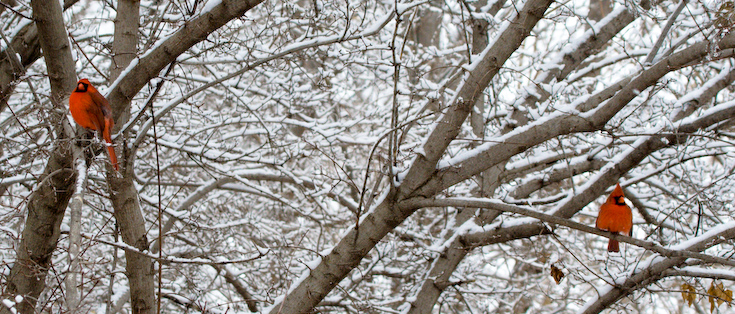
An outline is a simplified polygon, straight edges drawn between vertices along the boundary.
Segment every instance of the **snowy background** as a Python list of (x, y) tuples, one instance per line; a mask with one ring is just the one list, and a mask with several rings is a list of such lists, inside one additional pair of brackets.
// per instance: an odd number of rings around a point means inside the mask
[[(347, 246), (356, 223), (384, 219), (383, 212), (408, 212), (385, 234), (367, 227), (356, 232), (376, 233), (375, 242), (337, 284), (318, 300), (315, 311), (341, 313), (406, 313), (428, 308), (433, 313), (595, 313), (605, 309), (615, 313), (696, 313), (732, 311), (725, 302), (733, 281), (735, 177), (733, 67), (732, 2), (715, 1), (679, 2), (568, 1), (552, 3), (518, 48), (498, 39), (523, 24), (514, 20), (526, 3), (522, 1), (305, 1), (264, 1), (191, 47), (135, 94), (123, 121), (118, 116), (115, 143), (120, 157), (124, 146), (134, 148), (132, 176), (150, 245), (147, 256), (166, 259), (155, 265), (163, 313), (247, 313), (246, 297), (256, 301), (258, 311), (275, 313), (298, 287), (312, 284), (308, 275), (317, 267), (343, 267), (329, 256), (341, 240)], [(0, 283), (5, 288), (28, 215), (28, 202), (59, 139), (49, 119), (54, 111), (44, 58), (19, 70), (8, 44), (30, 23), (31, 2), (20, 0), (0, 11), (3, 68), (22, 73), (17, 79), (0, 83), (14, 88), (0, 102)], [(107, 157), (103, 152), (90, 165), (82, 210), (79, 296), (81, 313), (130, 313), (124, 251), (109, 196)], [(115, 83), (110, 78), (116, 2), (80, 0), (63, 12), (78, 78), (89, 78), (104, 96)], [(136, 62), (220, 1), (174, 1), (141, 1)], [(622, 244), (621, 254), (606, 252), (607, 239), (573, 224), (593, 226), (599, 206), (619, 181), (633, 210), (635, 244)], [(51, 313), (68, 312), (64, 282), (69, 269), (69, 217), (65, 217), (46, 283), (35, 309)], [(447, 126), (457, 129), (445, 148), (433, 140)], [(471, 112), (460, 120), (446, 121), (468, 100)], [(523, 214), (522, 209), (559, 218), (568, 224)], [(468, 87), (480, 73), (489, 73), (473, 91)], [(512, 49), (506, 61), (492, 55), (503, 49)], [(123, 69), (118, 82), (139, 74)], [(560, 270), (565, 275), (557, 284), (551, 270)], [(160, 229), (166, 234), (162, 247), (158, 241)], [(3, 295), (7, 307), (15, 296)], [(431, 200), (454, 200), (452, 206)]]

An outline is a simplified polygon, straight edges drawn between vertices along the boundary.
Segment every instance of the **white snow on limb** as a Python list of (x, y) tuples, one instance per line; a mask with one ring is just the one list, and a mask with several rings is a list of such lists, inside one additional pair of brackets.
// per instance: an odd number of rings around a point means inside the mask
[(357, 138), (343, 135), (339, 135), (335, 138), (343, 143), (350, 144), (369, 145), (373, 145), (378, 139), (378, 137), (363, 137)]
[[(139, 61), (144, 55), (139, 58), (134, 58), (136, 59), (131, 60), (130, 64), (120, 73), (116, 80), (109, 85), (107, 90), (108, 92), (114, 89), (120, 82), (124, 78), (138, 65)], [(152, 47), (145, 53), (147, 54), (155, 50), (159, 46), (165, 42), (166, 37), (164, 37), (164, 40), (160, 40)], [(104, 94), (107, 98), (107, 94)]]
[(700, 236), (694, 237), (673, 245), (668, 248), (674, 250), (689, 250), (693, 246), (699, 244), (703, 241), (712, 241), (721, 236), (721, 234), (735, 230), (735, 221), (731, 221), (726, 223), (720, 224), (710, 228)]
[[(653, 255), (638, 263), (634, 270), (630, 272), (619, 274), (614, 278), (607, 277), (608, 280), (613, 280), (617, 284), (622, 284), (632, 275), (640, 272), (665, 259), (665, 258), (659, 255)], [(604, 282), (602, 287), (597, 287), (593, 298), (592, 298), (577, 311), (577, 313), (583, 313), (589, 308), (598, 302), (600, 296), (604, 296), (609, 293), (611, 293), (615, 286)]]
[[(323, 259), (322, 256), (320, 256), (308, 262), (304, 262), (305, 267), (311, 270), (319, 266)], [(330, 251), (331, 253), (331, 250)]]
[(222, 0), (209, 0), (202, 9), (202, 13), (200, 14), (205, 14), (210, 12), (213, 8), (221, 4), (222, 2)]
[(78, 193), (82, 192), (86, 183), (87, 168), (86, 165), (84, 158), (78, 158), (74, 161), (76, 161), (76, 166), (78, 174), (78, 178), (76, 183), (77, 195), (77, 196), (81, 198), (81, 194)]
[(707, 268), (692, 266), (688, 266), (680, 268), (680, 270), (685, 271), (694, 272), (704, 274), (708, 274), (712, 276), (712, 277), (716, 277), (723, 276), (721, 277), (733, 276), (733, 272), (731, 270), (725, 269), (715, 269)]
[[(272, 304), (266, 307), (265, 306), (261, 312), (262, 313), (270, 313), (276, 307), (280, 307), (283, 302), (285, 298), (286, 294), (282, 294), (274, 298), (274, 299)], [(294, 287), (293, 284), (292, 287)]]
[(398, 3), (395, 7), (395, 11), (399, 14), (403, 14), (410, 9), (415, 7), (430, 2), (427, 0), (422, 0), (424, 1), (420, 1), (408, 3)]
[(413, 151), (415, 154), (420, 155), (424, 157), (426, 157), (426, 154), (424, 149), (423, 146), (421, 146), (414, 148)]
[(691, 124), (709, 117), (727, 116), (727, 112), (726, 114), (725, 111), (732, 111), (735, 106), (735, 100), (731, 100), (717, 105), (713, 107), (707, 109), (697, 116), (690, 116), (686, 118), (681, 120), (673, 125), (676, 128)]
[(553, 63), (544, 63), (537, 65), (537, 68), (541, 71), (548, 71), (554, 69), (562, 69), (563, 67), (563, 65), (559, 63), (555, 62), (551, 62)]
[(538, 99), (542, 98), (542, 96), (539, 92), (536, 86), (535, 85), (533, 86), (525, 86), (523, 89), (526, 94), (533, 96)]
[[(457, 227), (455, 232), (456, 236), (460, 236), (473, 233), (477, 233), (486, 231), (486, 229), (482, 226), (478, 225), (474, 219), (470, 219), (466, 221), (461, 225)], [(448, 246), (451, 243), (447, 243)]]
[(3, 299), (2, 302), (4, 306), (8, 308), (11, 312), (12, 313), (17, 313), (17, 309), (15, 307), (16, 304), (22, 302), (23, 298), (22, 296), (17, 296), (16, 295), (15, 300), (18, 300), (20, 297), (20, 301), (16, 302), (14, 302), (8, 299)]
[(538, 125), (542, 125), (549, 120), (555, 119), (563, 115), (568, 115), (564, 112), (555, 112), (544, 117), (532, 123), (518, 127), (513, 131), (493, 140), (492, 142), (488, 142), (478, 146), (476, 148), (469, 150), (460, 152), (454, 156), (443, 160), (439, 162), (437, 168), (439, 169), (449, 167), (453, 165), (457, 165), (467, 160), (492, 149), (500, 144), (504, 144), (507, 139), (519, 133), (523, 133), (529, 129)]
[(702, 95), (702, 93), (716, 84), (720, 81), (724, 79), (729, 75), (731, 71), (731, 67), (729, 63), (726, 63), (720, 73), (705, 82), (694, 90), (681, 97), (677, 101), (674, 106), (677, 112), (681, 110), (684, 104), (688, 103), (687, 102), (699, 99)]
[(603, 59), (595, 62), (590, 63), (585, 67), (576, 71), (570, 75), (566, 80), (567, 82), (571, 82), (582, 79), (584, 76), (589, 75), (590, 72), (594, 71), (609, 65), (614, 64), (621, 60), (630, 58), (632, 56), (638, 56), (640, 55), (645, 56), (651, 49), (636, 49), (634, 50), (627, 51), (624, 53), (607, 56)]
[(9, 185), (17, 183), (25, 182), (31, 180), (35, 180), (35, 179), (32, 174), (28, 173), (22, 173), (24, 174), (20, 174), (12, 176), (1, 178), (0, 179), (0, 185)]
[(262, 313), (269, 313), (274, 307), (278, 307), (282, 303), (285, 296), (288, 295), (302, 283), (307, 278), (311, 275), (311, 271), (319, 265), (322, 261), (322, 256), (320, 256), (315, 259), (311, 261), (304, 263), (305, 266), (301, 273), (300, 277), (293, 281), (290, 286), (288, 292), (277, 297), (272, 304), (272, 305), (264, 309)]

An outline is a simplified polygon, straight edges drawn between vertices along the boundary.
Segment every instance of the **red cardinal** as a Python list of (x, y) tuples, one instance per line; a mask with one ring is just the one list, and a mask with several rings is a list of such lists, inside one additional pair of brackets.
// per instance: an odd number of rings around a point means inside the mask
[(119, 170), (116, 154), (112, 145), (111, 133), (114, 123), (110, 106), (108, 102), (91, 84), (88, 79), (82, 79), (78, 81), (76, 89), (72, 93), (69, 99), (69, 106), (71, 114), (76, 123), (87, 129), (97, 131), (106, 142), (110, 160), (115, 170)]
[[(618, 182), (615, 189), (609, 196), (606, 202), (602, 204), (600, 210), (596, 223), (596, 227), (600, 229), (615, 233), (621, 233), (631, 235), (632, 225), (632, 212), (630, 207), (625, 204), (623, 191)], [(619, 242), (610, 238), (608, 246), (608, 252), (619, 252)]]

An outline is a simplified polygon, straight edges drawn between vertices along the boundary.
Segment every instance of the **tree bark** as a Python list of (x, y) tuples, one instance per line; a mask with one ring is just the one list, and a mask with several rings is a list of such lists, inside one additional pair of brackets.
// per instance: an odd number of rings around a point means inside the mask
[(122, 0), (117, 2), (116, 16), (114, 22), (114, 40), (112, 44), (112, 63), (110, 71), (112, 81), (116, 80), (119, 76), (124, 68), (126, 68), (137, 55), (138, 34), (139, 28), (140, 4), (140, 0)]
[[(139, 196), (134, 184), (134, 155), (123, 153), (121, 157), (121, 166), (120, 173), (116, 173), (108, 164), (107, 179), (114, 214), (123, 242), (135, 248), (139, 251), (149, 250), (149, 241), (146, 234), (146, 223), (138, 201)], [(116, 80), (137, 55), (137, 51), (140, 3), (138, 0), (120, 0), (117, 4), (115, 21), (114, 38), (112, 46), (112, 64), (110, 70), (110, 80)], [(154, 264), (151, 258), (130, 250), (125, 250), (126, 270), (125, 274), (128, 280), (132, 313), (156, 313), (155, 277)], [(114, 105), (125, 108), (128, 113), (131, 104), (130, 99), (122, 99)], [(122, 123), (117, 123), (113, 132), (118, 132), (125, 121), (116, 120)], [(123, 147), (123, 151), (127, 152), (127, 148)]]
[[(0, 51), (0, 113), (7, 107), (7, 102), (17, 83), (17, 80), (25, 74), (25, 69), (41, 57), (41, 48), (39, 40), (38, 29), (35, 23), (29, 23), (21, 28), (18, 32), (11, 40), (6, 50)], [(63, 9), (65, 10), (79, 0), (65, 0)], [(11, 56), (20, 55), (20, 66)], [(9, 1), (12, 3), (16, 1)]]
[(152, 50), (145, 53), (137, 62), (130, 65), (127, 69), (128, 74), (115, 80), (110, 89), (107, 98), (112, 108), (116, 124), (122, 124), (130, 119), (129, 108), (123, 104), (129, 101), (152, 79), (158, 76), (161, 70), (194, 45), (206, 39), (208, 35), (233, 19), (240, 17), (264, 0), (249, 0), (245, 1), (229, 0), (224, 0), (209, 11), (188, 22), (178, 31), (164, 40)]
[[(34, 23), (30, 23), (24, 27), (10, 40), (10, 44), (4, 51), (0, 51), (0, 112), (4, 111), (8, 104), (7, 103), (18, 79), (25, 73), (25, 69), (41, 57), (41, 51), (38, 33), (38, 29)], [(12, 60), (19, 55), (21, 60)]]
[[(409, 313), (430, 313), (444, 289), (448, 286), (449, 278), (463, 259), (472, 248), (464, 246), (460, 243), (459, 238), (455, 238), (450, 244), (444, 245), (445, 249), (433, 263), (428, 275), (410, 306)], [(547, 84), (553, 80), (561, 81), (573, 70), (577, 68), (585, 59), (600, 49), (619, 32), (636, 18), (632, 13), (626, 10), (618, 11), (618, 17), (611, 19), (595, 32), (588, 31), (584, 40), (578, 42), (577, 47), (559, 58), (560, 67), (552, 67), (551, 71), (541, 75), (542, 84)], [(484, 197), (490, 197), (496, 187), (500, 184), (499, 180), (509, 178), (502, 178), (498, 175), (505, 171), (505, 163), (501, 163), (484, 171), (481, 179)], [(477, 54), (486, 47), (482, 44), (487, 44), (486, 31), (487, 21), (473, 20), (473, 54)], [(537, 102), (545, 101), (550, 94), (546, 91), (539, 90), (537, 94), (533, 93), (526, 96), (520, 107), (535, 107)], [(502, 131), (509, 132), (514, 128), (525, 124), (529, 121), (525, 114), (525, 110), (514, 110), (511, 119), (518, 122), (513, 125), (508, 124)], [(477, 224), (487, 224), (501, 213), (494, 211), (490, 211), (483, 214), (484, 219)], [(476, 116), (481, 109), (484, 102), (478, 99), (472, 114)], [(471, 118), (473, 131), (477, 132), (478, 118)], [(459, 216), (455, 220), (459, 226), (466, 221)], [(533, 85), (535, 89), (540, 89), (537, 85)]]
[(336, 245), (331, 252), (322, 258), (317, 266), (309, 270), (305, 278), (285, 296), (272, 306), (269, 313), (299, 313), (310, 312), (362, 259), (380, 240), (413, 213), (415, 209), (396, 206), (397, 202), (408, 197), (434, 174), (437, 163), (452, 140), (458, 135), (460, 127), (470, 113), (471, 108), (503, 64), (527, 36), (552, 2), (547, 0), (530, 0), (510, 23), (505, 32), (501, 34), (495, 44), (484, 51), (472, 70), (466, 76), (466, 80), (460, 88), (456, 97), (425, 142), (422, 154), (418, 155), (397, 189), (391, 187), (382, 200), (371, 213), (364, 217), (357, 229), (353, 228)]
[[(16, 251), (17, 257), (9, 276), (7, 286), (4, 293), (8, 295), (22, 295), (25, 300), (15, 306), (19, 313), (34, 313), (37, 299), (45, 287), (45, 280), (60, 233), (60, 225), (68, 203), (75, 190), (76, 174), (74, 170), (71, 140), (75, 136), (67, 118), (64, 100), (76, 82), (74, 64), (63, 20), (61, 4), (57, 1), (32, 0), (31, 3), (40, 38), (40, 45), (44, 52), (51, 89), (51, 103), (54, 109), (51, 111), (49, 124), (54, 127), (56, 138), (50, 157), (42, 176), (42, 180), (30, 196), (28, 204), (28, 215), (20, 243)], [(4, 313), (10, 312), (4, 305), (0, 310)]]
[[(142, 215), (133, 179), (133, 169), (125, 166), (126, 173), (121, 177), (117, 177), (113, 174), (108, 175), (108, 181), (111, 191), (111, 199), (114, 210), (114, 215), (119, 228), (121, 237), (124, 242), (140, 251), (148, 250), (149, 242), (146, 236), (145, 220)], [(155, 287), (154, 282), (155, 274), (153, 261), (148, 257), (131, 250), (125, 250), (126, 268), (126, 275), (129, 281), (132, 313), (152, 313), (156, 311)]]

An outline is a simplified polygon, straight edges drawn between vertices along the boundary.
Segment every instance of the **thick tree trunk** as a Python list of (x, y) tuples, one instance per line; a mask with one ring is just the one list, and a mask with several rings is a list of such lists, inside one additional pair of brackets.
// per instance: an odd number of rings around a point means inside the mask
[[(125, 167), (128, 173), (121, 178), (110, 174), (107, 179), (111, 189), (111, 198), (115, 216), (123, 241), (141, 251), (148, 250), (149, 244), (146, 234), (145, 222), (140, 209), (137, 191), (134, 186), (132, 169)], [(132, 313), (154, 313), (156, 309), (154, 282), (154, 263), (150, 258), (133, 251), (125, 250), (126, 264), (126, 275), (129, 281)]]
[[(60, 232), (61, 221), (69, 201), (74, 192), (76, 175), (73, 163), (71, 140), (74, 134), (65, 114), (66, 108), (64, 100), (75, 84), (74, 64), (63, 20), (61, 4), (57, 1), (33, 0), (31, 4), (33, 8), (33, 14), (40, 37), (40, 44), (45, 54), (51, 89), (51, 102), (54, 108), (51, 112), (49, 124), (55, 128), (56, 140), (41, 181), (29, 198), (28, 207), (28, 215), (20, 243), (17, 249), (17, 257), (11, 271), (5, 291), (5, 295), (21, 295), (25, 298), (22, 303), (15, 306), (19, 313), (34, 313), (36, 300), (45, 287), (45, 278), (51, 262), (51, 256), (56, 247)], [(10, 312), (6, 307), (0, 307), (1, 312)]]
[(137, 57), (137, 51), (140, 10), (140, 0), (120, 0), (117, 4), (116, 16), (114, 23), (115, 27), (114, 32), (114, 40), (112, 44), (112, 65), (110, 69), (111, 79), (113, 81), (118, 78), (123, 69), (127, 67), (133, 59)]
[[(128, 153), (127, 147), (121, 147), (125, 153), (121, 154), (121, 172), (117, 173), (108, 166), (107, 180), (110, 191), (110, 197), (114, 210), (114, 215), (118, 225), (123, 242), (141, 251), (149, 250), (149, 243), (146, 233), (146, 223), (138, 201), (139, 197), (134, 185), (134, 156)], [(116, 80), (121, 73), (137, 55), (137, 51), (140, 2), (136, 0), (120, 0), (118, 4), (115, 21), (114, 40), (112, 47), (113, 61), (110, 71), (112, 81)], [(132, 313), (156, 313), (155, 279), (154, 264), (151, 258), (130, 250), (125, 250), (126, 270), (129, 286)], [(125, 117), (129, 116), (130, 104), (130, 99), (119, 99), (119, 103), (115, 103), (115, 107), (124, 108)], [(117, 119), (118, 123), (113, 131), (117, 132), (122, 124), (128, 121)]]

